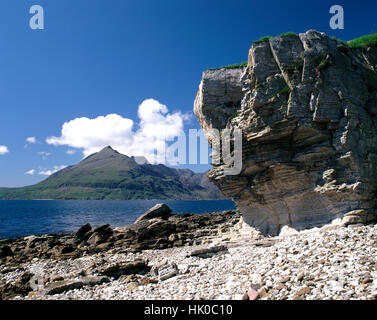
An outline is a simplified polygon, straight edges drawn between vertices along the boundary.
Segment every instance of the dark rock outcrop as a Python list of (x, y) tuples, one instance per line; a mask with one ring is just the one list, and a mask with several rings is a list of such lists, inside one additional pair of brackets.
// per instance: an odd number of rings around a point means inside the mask
[(105, 276), (89, 276), (74, 280), (70, 280), (53, 282), (49, 284), (44, 287), (45, 294), (51, 295), (58, 294), (71, 290), (76, 289), (80, 289), (85, 286), (90, 286), (101, 285), (99, 284), (110, 282), (110, 279)]
[(155, 206), (150, 209), (145, 213), (138, 218), (136, 218), (138, 219), (134, 222), (137, 223), (144, 220), (149, 220), (155, 218), (160, 218), (165, 219), (169, 217), (172, 211), (166, 204), (156, 204)]
[(221, 163), (213, 168), (208, 175), (224, 194), (235, 201), (246, 223), (256, 227), (266, 234), (278, 234), (282, 227), (287, 225), (296, 229), (302, 229), (326, 224), (336, 219), (345, 223), (367, 223), (376, 219), (377, 167), (377, 47), (352, 48), (333, 39), (322, 33), (312, 30), (305, 33), (274, 38), (253, 44), (250, 50), (247, 67), (205, 71), (195, 100), (194, 111), (210, 143), (212, 139), (209, 129), (241, 129), (243, 138), (242, 172), (236, 176), (224, 175), (225, 165)]
[(13, 252), (11, 248), (8, 246), (4, 246), (0, 248), (0, 258), (4, 258), (9, 256), (13, 256)]
[(16, 295), (27, 295), (32, 289), (30, 285), (30, 280), (32, 279), (33, 275), (32, 273), (28, 272), (24, 272), (16, 279), (14, 283), (0, 283), (0, 300), (3, 300), (11, 298), (15, 296)]
[(148, 272), (151, 269), (148, 265), (148, 261), (140, 260), (134, 260), (136, 261), (123, 262), (105, 266), (95, 271), (103, 275), (112, 277), (117, 279), (118, 278), (124, 275), (128, 275)]
[(30, 236), (18, 239), (8, 239), (0, 241), (1, 248), (0, 265), (4, 264), (8, 269), (36, 258), (61, 260), (78, 258), (83, 255), (109, 251), (118, 252), (130, 251), (137, 252), (146, 249), (160, 249), (204, 243), (210, 239), (230, 230), (238, 224), (240, 216), (235, 210), (197, 215), (193, 214), (171, 214), (171, 209), (164, 204), (157, 207), (164, 210), (158, 214), (125, 227), (113, 229), (107, 224), (94, 229), (88, 224), (82, 227), (75, 233), (63, 235)]
[(90, 224), (88, 223), (86, 224), (79, 228), (80, 229), (76, 232), (76, 236), (78, 239), (82, 239), (88, 232), (92, 230), (92, 228)]
[[(101, 253), (95, 262), (87, 266), (78, 273), (72, 274), (67, 277), (60, 274), (52, 274), (47, 277), (32, 274), (28, 271), (24, 272), (16, 278), (9, 282), (0, 281), (0, 299), (9, 299), (16, 296), (37, 295), (43, 294), (52, 295), (62, 293), (74, 289), (97, 285), (108, 282), (112, 279), (129, 282), (141, 278), (141, 284), (155, 283), (156, 279), (142, 278), (151, 271), (148, 260), (139, 258), (116, 261), (105, 260), (100, 257), (106, 252), (114, 255), (133, 252), (139, 252), (145, 249), (160, 249), (210, 243), (227, 233), (238, 230), (240, 216), (237, 211), (227, 211), (203, 214), (171, 214), (170, 208), (165, 205), (159, 205), (163, 212), (123, 228), (112, 229), (109, 225), (104, 225), (94, 229), (88, 224), (83, 226), (75, 233), (59, 235), (31, 236), (18, 239), (8, 239), (0, 240), (0, 246), (2, 254), (0, 258), (0, 273), (5, 274), (16, 271), (25, 271), (24, 266), (35, 259), (52, 259), (49, 261), (65, 260), (69, 259), (74, 260), (85, 255), (94, 255)], [(178, 271), (177, 266), (173, 264), (162, 264), (156, 271), (160, 280), (165, 280), (176, 275)], [(44, 284), (43, 290), (32, 291), (39, 285), (41, 280)]]

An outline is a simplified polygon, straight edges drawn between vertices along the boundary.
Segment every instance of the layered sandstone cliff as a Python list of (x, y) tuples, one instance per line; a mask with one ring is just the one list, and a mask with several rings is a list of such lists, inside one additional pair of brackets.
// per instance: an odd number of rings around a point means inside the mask
[(276, 234), (286, 225), (298, 229), (324, 225), (338, 218), (344, 223), (368, 222), (376, 219), (377, 163), (377, 47), (354, 49), (314, 30), (302, 34), (273, 38), (253, 44), (249, 52), (247, 67), (205, 71), (195, 100), (194, 111), (210, 143), (212, 142), (210, 129), (241, 129), (243, 137), (243, 165), (241, 173), (236, 176), (224, 175), (225, 164), (214, 165), (208, 176), (226, 196), (234, 200), (243, 215), (245, 222), (258, 228), (266, 234)]

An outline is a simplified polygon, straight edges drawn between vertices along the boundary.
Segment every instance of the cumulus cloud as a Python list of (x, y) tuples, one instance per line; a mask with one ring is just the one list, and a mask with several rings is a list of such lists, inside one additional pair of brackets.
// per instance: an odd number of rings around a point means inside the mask
[(48, 169), (43, 169), (39, 170), (38, 174), (40, 175), (49, 176), (67, 167), (68, 166), (62, 165), (60, 166), (54, 166), (53, 169), (47, 170)]
[(34, 175), (35, 173), (35, 169), (31, 169), (33, 170), (30, 170), (24, 173), (27, 175)]
[(27, 139), (26, 137), (26, 142), (31, 143), (29, 144), (33, 144), (37, 143), (37, 139), (34, 137), (28, 137)]
[(3, 155), (9, 152), (9, 150), (7, 146), (0, 145), (0, 155)]
[(167, 142), (173, 139), (183, 133), (184, 125), (184, 121), (189, 119), (189, 116), (178, 112), (170, 114), (166, 106), (153, 99), (146, 99), (139, 105), (138, 112), (139, 122), (137, 128), (132, 120), (128, 119), (116, 114), (110, 114), (91, 119), (85, 117), (81, 118), (77, 118), (63, 124), (60, 137), (50, 137), (46, 139), (46, 143), (56, 146), (60, 146), (64, 145), (73, 148), (81, 149), (84, 155), (87, 156), (96, 152), (109, 145), (118, 151), (129, 156), (143, 156), (147, 158), (150, 163), (163, 162), (163, 160), (158, 156), (164, 153), (167, 147)]

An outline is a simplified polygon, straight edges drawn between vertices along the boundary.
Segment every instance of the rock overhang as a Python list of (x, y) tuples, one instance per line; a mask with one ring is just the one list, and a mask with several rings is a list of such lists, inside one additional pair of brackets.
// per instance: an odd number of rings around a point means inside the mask
[(211, 145), (211, 129), (241, 129), (243, 134), (243, 168), (238, 176), (224, 176), (222, 164), (215, 166), (209, 173), (210, 179), (215, 182), (225, 195), (235, 201), (246, 222), (269, 234), (277, 234), (284, 225), (300, 229), (326, 224), (336, 219), (342, 219), (343, 223), (371, 221), (375, 219), (377, 181), (376, 176), (377, 160), (377, 120), (373, 112), (377, 105), (377, 75), (374, 62), (377, 58), (376, 48), (352, 49), (314, 29), (305, 33), (272, 38), (254, 44), (250, 47), (247, 67), (230, 69), (210, 70), (204, 72), (194, 105), (194, 111)]

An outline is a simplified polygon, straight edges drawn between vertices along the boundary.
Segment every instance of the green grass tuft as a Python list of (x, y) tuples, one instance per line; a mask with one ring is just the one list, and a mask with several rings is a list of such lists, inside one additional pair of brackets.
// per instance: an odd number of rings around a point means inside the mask
[(223, 69), (229, 69), (242, 68), (247, 66), (248, 62), (242, 62), (244, 63), (233, 64), (217, 68), (212, 68), (206, 70), (213, 71)]
[[(337, 38), (333, 36), (329, 37), (334, 40), (335, 40), (341, 44), (348, 45), (349, 47), (356, 48), (361, 48), (374, 45), (377, 44), (377, 34), (369, 34), (346, 42), (346, 41)], [(269, 36), (265, 36), (253, 42), (254, 43), (260, 43), (268, 41), (268, 40), (273, 37)], [(296, 33), (292, 32), (287, 32), (282, 34), (281, 34), (277, 37), (285, 37), (297, 35)]]
[(361, 37), (348, 41), (347, 42), (337, 38), (333, 36), (331, 37), (330, 38), (339, 42), (339, 43), (352, 48), (363, 48), (377, 44), (377, 34), (368, 34), (370, 35), (365, 35)]
[(377, 34), (370, 34), (352, 40), (347, 42), (348, 46), (352, 47), (353, 48), (361, 48), (374, 45), (377, 43)]
[[(265, 42), (272, 38), (271, 36), (267, 36), (263, 37), (253, 42), (254, 43), (260, 43)], [(293, 36), (297, 34), (293, 32), (292, 32), (288, 32), (281, 34), (276, 37), (284, 37)]]
[(284, 37), (293, 36), (297, 34), (293, 32), (292, 32), (285, 32), (287, 33), (280, 34), (279, 37)]
[(268, 40), (273, 37), (270, 36), (267, 36), (263, 37), (253, 42), (256, 43), (260, 43), (268, 41)]

